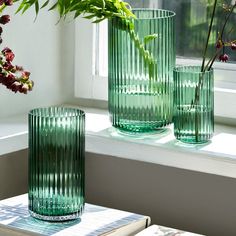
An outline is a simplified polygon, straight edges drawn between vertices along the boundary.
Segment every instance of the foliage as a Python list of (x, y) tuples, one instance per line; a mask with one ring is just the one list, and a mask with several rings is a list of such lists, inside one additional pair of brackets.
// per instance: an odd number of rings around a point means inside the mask
[[(60, 17), (66, 17), (70, 13), (74, 13), (74, 18), (78, 17), (78, 16), (86, 14), (85, 18), (89, 19), (96, 18), (95, 22), (93, 23), (97, 23), (105, 19), (108, 19), (113, 17), (117, 17), (125, 19), (136, 18), (132, 12), (128, 3), (118, 0), (57, 0), (54, 2), (47, 0), (40, 6), (39, 0), (21, 0), (21, 2), (17, 12), (21, 12), (23, 13), (31, 7), (34, 6), (35, 8), (36, 14), (38, 14), (39, 10), (48, 6), (48, 10), (54, 10), (54, 9), (58, 10)], [(20, 0), (15, 0), (18, 1)]]
[[(5, 86), (9, 89), (16, 93), (17, 92), (24, 93), (26, 94), (27, 92), (32, 90), (33, 86), (33, 81), (29, 80), (30, 72), (26, 71), (24, 71), (23, 67), (15, 65), (12, 64), (13, 61), (15, 56), (11, 49), (7, 47), (6, 47), (1, 51), (0, 52), (0, 83)], [(1, 34), (2, 36), (3, 28), (1, 27), (10, 22), (10, 16), (8, 15), (1, 15), (0, 18), (0, 23), (2, 26), (0, 26), (0, 44), (2, 43), (2, 39)], [(0, 12), (2, 13), (4, 9), (8, 6), (12, 6), (13, 2), (12, 0), (0, 0)]]
[(148, 69), (150, 79), (154, 77), (154, 68), (155, 62), (153, 58), (151, 53), (145, 48), (145, 44), (158, 37), (156, 34), (151, 35), (147, 35), (143, 40), (139, 38), (134, 28), (134, 21), (136, 17), (132, 12), (131, 7), (128, 3), (121, 0), (56, 0), (56, 2), (51, 3), (50, 0), (46, 0), (41, 6), (38, 0), (14, 0), (17, 1), (21, 1), (19, 7), (17, 11), (23, 13), (31, 7), (33, 6), (35, 7), (36, 15), (37, 16), (40, 9), (48, 7), (48, 10), (53, 10), (55, 9), (59, 12), (60, 18), (65, 18), (69, 14), (74, 14), (74, 18), (77, 18), (78, 16), (82, 16), (87, 19), (92, 19), (92, 23), (98, 23), (106, 19), (118, 18), (121, 22), (121, 24), (117, 24), (117, 27), (122, 27), (122, 30), (126, 30), (129, 34), (131, 39), (142, 56)]

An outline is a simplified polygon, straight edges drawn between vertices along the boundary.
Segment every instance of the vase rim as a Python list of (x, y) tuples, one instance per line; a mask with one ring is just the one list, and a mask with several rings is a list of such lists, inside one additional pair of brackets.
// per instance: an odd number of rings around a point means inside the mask
[[(189, 65), (185, 66), (186, 65), (182, 66), (178, 66), (174, 67), (173, 71), (177, 73), (185, 73), (200, 74), (212, 73), (214, 70), (214, 68), (210, 68), (210, 70), (203, 72), (201, 70), (201, 66), (195, 65)], [(195, 71), (192, 69), (199, 69), (199, 71)]]
[(159, 12), (168, 12), (169, 14), (170, 15), (166, 16), (150, 17), (138, 18), (135, 20), (149, 20), (160, 19), (171, 18), (175, 16), (177, 14), (173, 11), (168, 10), (164, 9), (150, 8), (132, 8), (132, 11), (145, 11), (154, 12), (152, 11)]
[(85, 112), (84, 111), (77, 108), (57, 106), (50, 106), (48, 107), (43, 107), (35, 108), (29, 111), (29, 115), (37, 117), (54, 118), (64, 118), (71, 117), (69, 118), (76, 117), (83, 117), (85, 116)]

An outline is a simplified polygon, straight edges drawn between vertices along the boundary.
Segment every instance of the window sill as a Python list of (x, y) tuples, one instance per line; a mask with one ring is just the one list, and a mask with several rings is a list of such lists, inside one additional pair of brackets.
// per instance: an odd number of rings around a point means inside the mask
[[(165, 133), (152, 135), (141, 136), (123, 135), (111, 126), (109, 119), (108, 112), (104, 110), (86, 108), (82, 108), (86, 113), (86, 151), (88, 152), (128, 159), (141, 161), (156, 164), (206, 173), (236, 178), (236, 150), (235, 146), (236, 140), (236, 127), (225, 126), (216, 124), (215, 129), (215, 134), (211, 142), (203, 145), (188, 145), (180, 143), (174, 138), (172, 125), (168, 127)], [(20, 116), (13, 119), (0, 120), (0, 155), (6, 154), (28, 148), (27, 116)]]
[(8, 118), (1, 118), (0, 121), (0, 156), (6, 154), (14, 152), (28, 148), (28, 138), (27, 115), (20, 115), (20, 116)]

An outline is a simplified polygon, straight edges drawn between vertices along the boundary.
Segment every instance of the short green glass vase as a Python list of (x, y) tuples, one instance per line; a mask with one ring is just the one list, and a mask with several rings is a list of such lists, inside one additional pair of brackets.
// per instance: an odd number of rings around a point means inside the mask
[(205, 72), (201, 72), (201, 67), (197, 66), (182, 66), (174, 69), (174, 115), (173, 119), (174, 123), (174, 134), (177, 139), (183, 142), (187, 143), (191, 143), (195, 144), (208, 142), (212, 138), (214, 130), (214, 75), (213, 68)]
[(79, 218), (84, 208), (84, 167), (85, 145), (85, 115), (83, 111), (77, 109), (62, 107), (49, 107), (47, 108), (39, 108), (31, 110), (28, 115), (29, 125), (29, 192), (28, 196), (29, 200), (29, 211), (32, 216), (39, 219), (49, 221), (65, 221)]
[[(175, 30), (174, 32), (175, 13), (170, 11), (157, 9), (156, 10), (148, 9), (134, 9), (133, 12), (138, 19), (133, 20), (134, 26), (134, 30), (127, 24), (118, 18), (114, 18), (109, 21), (108, 28), (108, 102), (110, 117), (113, 126), (122, 131), (142, 133), (157, 131), (168, 124), (172, 122), (173, 112), (173, 69), (175, 65)], [(155, 34), (156, 38), (150, 40), (146, 36)]]

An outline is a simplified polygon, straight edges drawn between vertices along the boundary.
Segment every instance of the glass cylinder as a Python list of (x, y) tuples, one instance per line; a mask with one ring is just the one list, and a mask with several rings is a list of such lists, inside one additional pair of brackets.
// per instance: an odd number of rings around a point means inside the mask
[(84, 184), (85, 130), (85, 115), (83, 111), (77, 109), (62, 107), (51, 107), (47, 108), (40, 108), (31, 110), (28, 115), (29, 123), (29, 209), (30, 214), (36, 218), (49, 221), (62, 221), (75, 219), (79, 217), (83, 210), (84, 206)]
[(136, 15), (137, 19), (133, 20), (134, 30), (129, 23), (116, 18), (109, 21), (108, 32), (108, 99), (110, 118), (113, 126), (121, 130), (131, 132), (146, 132), (157, 131), (162, 127), (172, 122), (173, 100), (173, 69), (175, 65), (175, 40), (174, 25), (175, 13), (167, 10), (135, 9), (132, 12)]
[(183, 142), (190, 143), (203, 143), (208, 141), (212, 138), (214, 130), (214, 76), (213, 69), (205, 72), (201, 72), (201, 67), (197, 66), (185, 66), (181, 67), (174, 68), (174, 115), (173, 119), (174, 123), (174, 134), (177, 139)]

